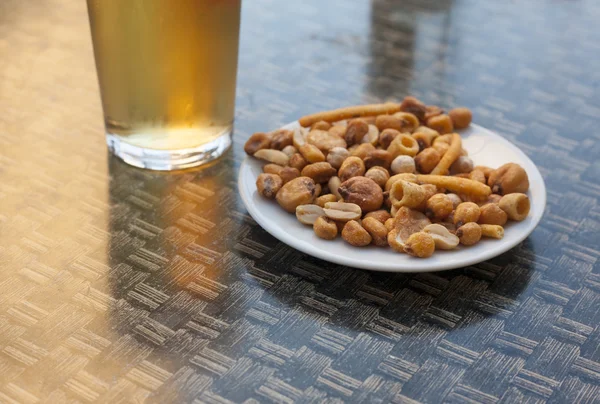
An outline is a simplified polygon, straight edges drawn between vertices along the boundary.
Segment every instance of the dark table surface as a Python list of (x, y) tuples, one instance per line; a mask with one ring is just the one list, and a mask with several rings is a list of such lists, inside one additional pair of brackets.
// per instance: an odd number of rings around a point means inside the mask
[[(204, 169), (177, 173), (158, 173), (134, 169), (107, 155), (85, 5), (83, 0), (2, 0), (0, 8), (0, 403), (150, 402), (163, 403), (297, 402), (434, 403), (600, 403), (600, 2), (593, 0), (515, 0), (300, 1), (252, 0), (244, 3), (234, 148), (220, 162)], [(299, 253), (271, 237), (247, 215), (235, 187), (244, 139), (254, 131), (273, 129), (306, 113), (346, 105), (402, 98), (409, 93), (443, 107), (472, 106), (477, 123), (498, 131), (524, 150), (542, 170), (548, 189), (548, 204), (542, 224), (521, 245), (493, 260), (459, 270), (416, 275), (367, 272), (334, 265)]]

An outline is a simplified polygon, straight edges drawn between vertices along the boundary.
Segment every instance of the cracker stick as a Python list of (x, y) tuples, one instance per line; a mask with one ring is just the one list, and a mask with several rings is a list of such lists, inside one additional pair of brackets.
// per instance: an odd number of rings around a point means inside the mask
[(470, 179), (453, 176), (431, 175), (417, 175), (417, 181), (427, 184), (432, 184), (440, 188), (444, 188), (455, 193), (465, 194), (478, 199), (481, 198), (485, 198), (491, 194), (491, 190), (489, 186)]
[(390, 103), (353, 106), (327, 111), (324, 111), (301, 117), (299, 120), (300, 125), (304, 127), (308, 127), (319, 121), (333, 122), (345, 119), (372, 116), (383, 114), (391, 114), (400, 111), (400, 104), (390, 102)]
[(462, 143), (460, 135), (456, 133), (453, 133), (451, 143), (449, 149), (444, 154), (442, 158), (437, 165), (431, 172), (432, 175), (448, 175), (450, 166), (456, 161), (460, 155), (462, 148)]

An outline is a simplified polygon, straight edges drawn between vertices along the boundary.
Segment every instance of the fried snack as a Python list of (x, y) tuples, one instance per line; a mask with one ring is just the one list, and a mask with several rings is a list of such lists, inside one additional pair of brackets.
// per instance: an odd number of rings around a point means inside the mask
[(396, 103), (385, 103), (383, 104), (372, 104), (348, 107), (332, 110), (320, 112), (304, 116), (298, 120), (301, 126), (308, 127), (315, 123), (320, 121), (333, 122), (346, 119), (380, 115), (383, 114), (392, 114), (400, 111), (400, 104)]
[(435, 185), (439, 188), (444, 188), (452, 192), (469, 196), (475, 199), (484, 199), (491, 194), (491, 190), (489, 186), (473, 180), (465, 178), (437, 175), (416, 175), (418, 182)]
[(453, 132), (450, 147), (446, 153), (443, 156), (435, 168), (431, 172), (432, 175), (448, 175), (450, 166), (459, 158), (462, 148), (462, 141), (460, 135)]

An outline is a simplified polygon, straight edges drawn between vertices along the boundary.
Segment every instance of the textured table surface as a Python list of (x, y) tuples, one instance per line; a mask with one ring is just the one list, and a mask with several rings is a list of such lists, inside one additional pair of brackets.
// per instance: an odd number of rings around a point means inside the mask
[[(600, 2), (593, 0), (498, 1), (494, 0), (304, 1), (248, 0), (244, 4), (234, 148), (219, 163), (202, 170), (172, 174), (133, 169), (107, 155), (85, 5), (81, 0), (2, 0), (0, 10), (0, 403), (150, 402), (155, 403), (359, 402), (372, 403), (600, 403)], [(272, 238), (249, 217), (235, 191), (244, 138), (255, 131), (271, 129), (309, 112), (344, 105), (401, 98), (409, 93), (444, 106), (472, 106), (478, 123), (498, 131), (523, 149), (542, 170), (548, 189), (548, 209), (539, 227), (520, 246), (488, 262), (454, 271), (415, 275), (373, 273), (332, 265), (299, 253)]]

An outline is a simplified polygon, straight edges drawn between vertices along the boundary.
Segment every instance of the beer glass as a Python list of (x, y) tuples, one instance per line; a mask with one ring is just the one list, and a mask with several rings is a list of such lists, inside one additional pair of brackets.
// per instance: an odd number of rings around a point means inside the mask
[(234, 112), (241, 0), (87, 0), (94, 51), (103, 108), (108, 149), (126, 162), (134, 166), (158, 170), (180, 169), (199, 165), (219, 157), (230, 146)]

